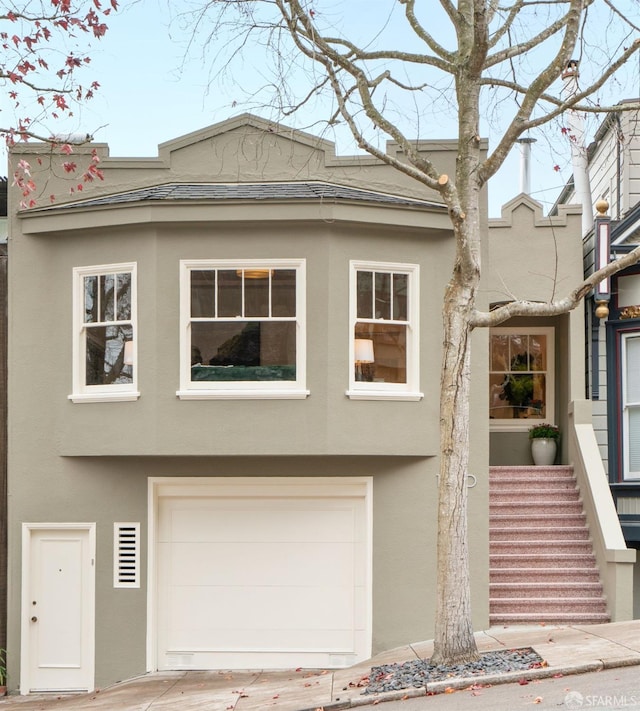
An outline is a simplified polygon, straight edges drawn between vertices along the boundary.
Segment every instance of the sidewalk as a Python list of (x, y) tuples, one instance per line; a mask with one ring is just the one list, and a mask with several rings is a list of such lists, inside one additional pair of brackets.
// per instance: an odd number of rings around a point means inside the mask
[[(110, 711), (185, 711), (205, 709), (209, 711), (261, 711), (268, 708), (277, 711), (333, 711), (364, 706), (385, 700), (423, 696), (426, 689), (412, 689), (375, 695), (362, 695), (371, 666), (430, 657), (433, 645), (432, 640), (396, 648), (350, 668), (330, 671), (212, 671), (156, 673), (119, 683), (106, 689), (88, 694), (60, 697), (54, 695), (12, 696), (0, 700), (0, 711), (15, 709), (21, 711), (83, 711), (91, 709)], [(640, 619), (628, 622), (585, 626), (558, 626), (496, 627), (476, 634), (479, 652), (532, 646), (548, 666), (524, 672), (450, 680), (429, 685), (429, 692), (443, 692), (447, 687), (464, 688), (474, 683), (495, 684), (530, 679), (595, 671), (607, 668), (640, 664)]]

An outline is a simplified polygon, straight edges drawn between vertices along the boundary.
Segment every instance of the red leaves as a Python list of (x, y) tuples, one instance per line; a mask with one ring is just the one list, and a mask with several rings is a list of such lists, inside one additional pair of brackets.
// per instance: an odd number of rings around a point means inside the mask
[(348, 686), (352, 688), (357, 687), (365, 687), (369, 685), (370, 681), (370, 676), (366, 675), (360, 678), (357, 682), (349, 682)]
[(67, 104), (65, 96), (61, 94), (53, 94), (53, 100), (57, 108), (64, 110), (68, 109), (68, 104)]

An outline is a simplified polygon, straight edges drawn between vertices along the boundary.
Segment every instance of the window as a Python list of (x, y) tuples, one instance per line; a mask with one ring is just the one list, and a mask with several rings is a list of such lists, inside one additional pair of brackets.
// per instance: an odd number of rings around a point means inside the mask
[(424, 396), (419, 390), (418, 335), (418, 320), (419, 266), (413, 265), (351, 262), (350, 289), (350, 381), (347, 395), (353, 399), (375, 399), (418, 400)]
[(495, 328), (490, 331), (490, 360), (489, 395), (491, 424), (493, 429), (527, 429), (537, 421), (554, 422), (553, 393), (553, 328)]
[(622, 365), (621, 372), (622, 378), (621, 397), (623, 453), (623, 479), (640, 479), (640, 339), (640, 335), (634, 332), (622, 335)]
[(212, 398), (305, 398), (309, 393), (305, 389), (305, 260), (181, 261), (181, 310), (182, 316), (181, 387), (177, 394), (183, 399)]
[(136, 295), (136, 264), (117, 264), (94, 267), (81, 267), (73, 270), (74, 291), (73, 296), (74, 321), (73, 392), (69, 397), (75, 402), (114, 400), (132, 400), (140, 396), (137, 390)]

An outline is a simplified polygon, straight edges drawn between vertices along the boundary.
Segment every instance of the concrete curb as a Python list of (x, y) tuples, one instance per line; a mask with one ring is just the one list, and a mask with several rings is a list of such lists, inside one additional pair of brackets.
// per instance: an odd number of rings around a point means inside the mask
[(538, 679), (566, 676), (600, 671), (613, 668), (640, 665), (640, 656), (630, 656), (608, 661), (598, 660), (587, 663), (564, 667), (548, 667), (491, 675), (482, 675), (471, 677), (464, 677), (431, 683), (425, 688), (411, 688), (357, 697), (323, 705), (315, 705), (298, 711), (343, 711), (350, 708), (359, 708), (377, 703), (382, 703), (426, 696), (428, 694), (442, 694), (448, 689), (463, 690), (475, 684), (487, 685), (491, 686), (518, 682), (523, 679), (530, 681)]

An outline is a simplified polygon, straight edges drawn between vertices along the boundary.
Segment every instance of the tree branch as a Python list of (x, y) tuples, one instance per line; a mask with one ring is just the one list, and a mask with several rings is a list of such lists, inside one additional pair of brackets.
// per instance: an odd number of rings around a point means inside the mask
[(501, 306), (490, 312), (474, 311), (470, 320), (471, 328), (484, 327), (494, 327), (515, 316), (552, 316), (562, 314), (574, 309), (591, 290), (604, 279), (628, 267), (640, 262), (640, 247), (637, 248), (620, 258), (611, 262), (587, 278), (565, 298), (544, 303), (540, 302), (516, 301)]

